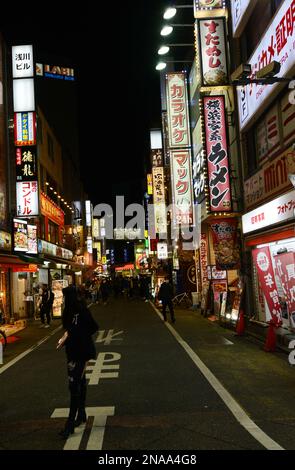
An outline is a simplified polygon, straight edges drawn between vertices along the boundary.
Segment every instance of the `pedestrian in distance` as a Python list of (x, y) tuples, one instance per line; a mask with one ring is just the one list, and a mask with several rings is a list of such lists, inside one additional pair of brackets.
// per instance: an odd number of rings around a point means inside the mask
[(81, 423), (85, 423), (87, 419), (85, 408), (87, 389), (86, 377), (85, 375), (87, 362), (91, 359), (96, 359), (96, 350), (92, 335), (98, 331), (98, 325), (92, 316), (90, 311), (87, 307), (85, 298), (82, 292), (72, 285), (63, 290), (65, 303), (62, 315), (62, 322), (65, 332), (62, 338), (58, 341), (57, 349), (61, 349), (64, 344), (65, 346), (70, 396), (70, 408), (68, 417), (64, 429), (59, 433), (64, 439), (68, 438)]
[(109, 287), (106, 279), (103, 279), (103, 280), (100, 286), (100, 291), (102, 299), (103, 304), (106, 305), (109, 297)]
[(162, 312), (165, 323), (167, 320), (166, 310), (167, 306), (168, 306), (172, 323), (175, 323), (175, 318), (173, 304), (172, 300), (174, 295), (173, 292), (173, 287), (171, 283), (169, 281), (169, 277), (166, 277), (159, 290), (158, 297), (158, 298), (162, 303)]
[[(51, 319), (51, 313), (54, 300), (54, 294), (50, 288), (46, 285), (43, 285), (43, 289), (41, 302), (40, 309), (40, 315), (41, 323), (42, 323), (41, 327), (47, 328), (50, 327)], [(45, 318), (46, 316), (46, 321), (47, 323), (45, 325)]]

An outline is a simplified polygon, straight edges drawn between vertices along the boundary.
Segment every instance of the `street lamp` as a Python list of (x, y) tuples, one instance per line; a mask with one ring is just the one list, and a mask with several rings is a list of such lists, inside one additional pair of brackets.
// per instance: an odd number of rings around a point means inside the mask
[(168, 53), (170, 49), (170, 47), (168, 46), (162, 45), (164, 46), (161, 46), (158, 50), (158, 55), (164, 55)]
[(170, 44), (162, 45), (158, 50), (158, 54), (160, 55), (164, 55), (168, 53), (170, 49), (170, 47), (187, 47), (194, 46), (194, 44), (192, 43), (173, 43), (175, 44)]
[(169, 19), (173, 18), (176, 14), (177, 13), (177, 9), (186, 8), (193, 8), (193, 5), (179, 5), (175, 6), (166, 8), (165, 13), (164, 11), (163, 18), (165, 19)]
[(160, 32), (161, 36), (166, 36), (170, 35), (173, 31), (174, 27), (192, 27), (195, 25), (191, 24), (184, 24), (180, 23), (182, 24), (168, 24), (164, 25)]
[(165, 69), (167, 65), (167, 63), (188, 63), (193, 61), (187, 59), (185, 60), (166, 60), (164, 63), (163, 61), (159, 62), (158, 63), (155, 68), (156, 70), (160, 71)]

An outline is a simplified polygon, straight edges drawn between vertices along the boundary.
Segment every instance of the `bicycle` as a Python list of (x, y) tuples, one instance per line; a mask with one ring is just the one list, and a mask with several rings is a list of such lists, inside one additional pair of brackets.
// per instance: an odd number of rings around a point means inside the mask
[(192, 301), (189, 296), (189, 295), (185, 292), (175, 296), (172, 300), (174, 306), (176, 307), (178, 306), (188, 308), (192, 306)]

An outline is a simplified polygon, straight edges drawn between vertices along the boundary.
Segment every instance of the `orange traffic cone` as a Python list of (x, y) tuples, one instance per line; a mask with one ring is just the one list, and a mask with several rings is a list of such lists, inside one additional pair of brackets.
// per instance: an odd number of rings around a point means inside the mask
[(269, 326), (267, 333), (266, 341), (264, 346), (264, 350), (267, 352), (274, 352), (276, 348), (276, 340), (275, 325), (271, 322), (270, 321)]
[(236, 327), (236, 335), (240, 336), (244, 335), (245, 329), (245, 323), (244, 312), (241, 308), (239, 315)]

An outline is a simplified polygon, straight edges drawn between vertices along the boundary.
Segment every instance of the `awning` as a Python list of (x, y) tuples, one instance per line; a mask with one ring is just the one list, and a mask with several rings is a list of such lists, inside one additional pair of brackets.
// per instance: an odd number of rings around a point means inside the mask
[(39, 257), (40, 256), (32, 256), (25, 254), (18, 254), (18, 257), (25, 263), (34, 264), (43, 265), (44, 263), (44, 259)]

